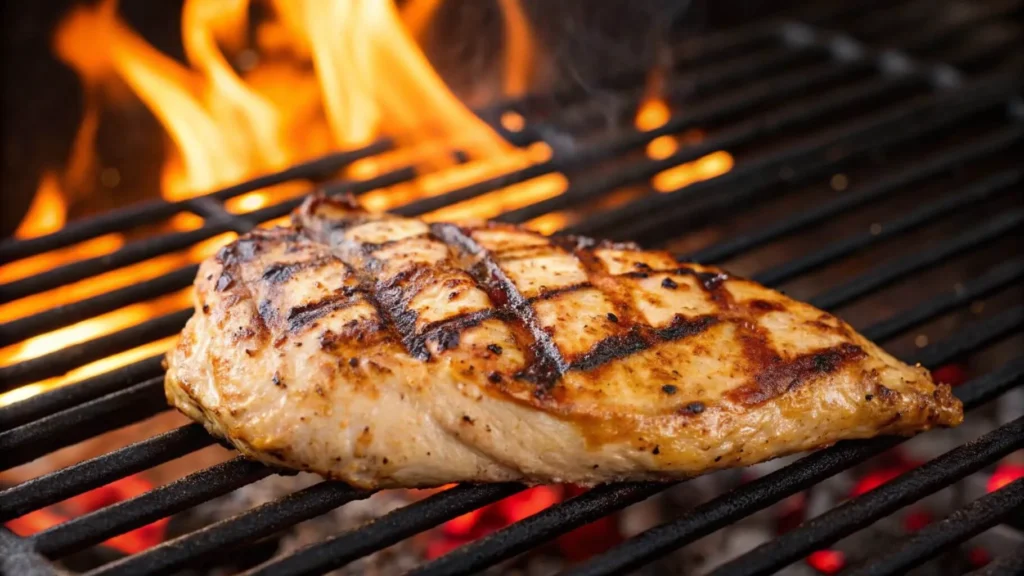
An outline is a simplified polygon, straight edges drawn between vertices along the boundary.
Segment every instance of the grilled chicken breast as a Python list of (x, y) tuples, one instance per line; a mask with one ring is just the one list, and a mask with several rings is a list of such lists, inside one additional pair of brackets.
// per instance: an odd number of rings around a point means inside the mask
[(844, 439), (913, 432), (962, 422), (962, 407), (946, 385), (933, 383), (926, 369), (904, 365), (829, 314), (712, 267), (677, 262), (670, 254), (581, 238), (548, 238), (511, 225), (490, 222), (434, 223), (363, 211), (353, 200), (315, 196), (295, 211), (292, 227), (253, 231), (202, 264), (194, 289), (195, 313), (167, 358), (166, 392), (170, 403), (251, 457), (270, 464), (315, 472), (362, 487), (423, 487), (461, 481), (569, 482), (586, 485), (617, 480), (678, 479), (825, 446)]

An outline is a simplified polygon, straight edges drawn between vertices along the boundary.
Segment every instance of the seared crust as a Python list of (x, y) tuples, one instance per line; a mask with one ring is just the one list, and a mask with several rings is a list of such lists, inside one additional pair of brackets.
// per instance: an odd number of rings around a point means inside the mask
[(427, 224), (418, 220), (365, 212), (353, 201), (314, 196), (293, 214), (293, 227), (254, 231), (203, 263), (195, 283), (195, 312), (169, 356), (166, 389), (169, 402), (247, 455), (270, 464), (313, 471), (363, 487), (422, 487), (462, 481), (570, 482), (587, 485), (616, 480), (678, 479), (828, 445), (842, 439), (909, 433), (962, 422), (962, 407), (945, 384), (934, 385), (926, 369), (902, 364), (831, 315), (715, 268), (675, 261), (671, 254), (579, 238), (547, 238), (513, 226), (489, 222)]

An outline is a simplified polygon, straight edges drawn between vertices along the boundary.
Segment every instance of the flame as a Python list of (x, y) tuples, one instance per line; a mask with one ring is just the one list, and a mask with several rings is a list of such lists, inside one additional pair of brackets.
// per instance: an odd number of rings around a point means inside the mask
[(499, 5), (503, 15), (505, 44), (505, 54), (504, 79), (503, 87), (505, 96), (518, 97), (526, 93), (533, 70), (535, 59), (535, 47), (533, 41), (534, 36), (530, 28), (529, 22), (523, 10), (519, 0), (499, 0)]
[(409, 0), (403, 7), (401, 13), (402, 20), (409, 34), (415, 39), (420, 39), (429, 25), (441, 4), (442, 0)]
[[(731, 170), (734, 164), (732, 155), (724, 151), (716, 151), (695, 160), (670, 168), (659, 173), (652, 179), (651, 184), (654, 189), (663, 193), (671, 192), (700, 181), (712, 179)], [(671, 117), (671, 110), (665, 99), (660, 96), (663, 90), (663, 74), (656, 70), (648, 80), (647, 95), (639, 107), (634, 122), (637, 129), (643, 131), (651, 131), (665, 125)], [(699, 131), (691, 131), (678, 138), (670, 135), (659, 136), (650, 141), (646, 148), (646, 155), (653, 160), (660, 160), (670, 157), (678, 151), (681, 145), (698, 142), (704, 137)]]
[(60, 190), (59, 178), (54, 172), (45, 172), (26, 215), (15, 232), (15, 237), (21, 239), (31, 238), (51, 233), (62, 228), (66, 220), (66, 205)]

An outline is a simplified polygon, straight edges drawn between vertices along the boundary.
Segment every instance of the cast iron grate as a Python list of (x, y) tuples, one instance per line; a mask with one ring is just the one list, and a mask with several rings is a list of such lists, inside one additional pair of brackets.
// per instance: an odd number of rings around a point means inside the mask
[[(1024, 217), (1019, 201), (1024, 169), (1016, 161), (1024, 143), (1024, 115), (1018, 75), (1003, 72), (967, 77), (957, 70), (991, 54), (992, 47), (971, 48), (941, 64), (923, 64), (902, 51), (874, 49), (847, 36), (788, 21), (727, 32), (689, 42), (680, 60), (695, 67), (668, 95), (688, 104), (666, 124), (650, 132), (598, 130), (586, 98), (545, 119), (543, 98), (508, 104), (529, 119), (525, 131), (507, 135), (518, 144), (543, 139), (554, 150), (551, 160), (403, 206), (396, 212), (415, 216), (549, 173), (562, 172), (571, 184), (563, 194), (500, 214), (505, 221), (522, 222), (557, 211), (566, 215), (569, 232), (663, 243), (702, 262), (735, 264), (766, 285), (784, 287), (825, 309), (847, 311), (902, 284), (930, 287), (910, 303), (858, 327), (875, 341), (888, 343), (986, 297), (1014, 291), (1024, 276), (1024, 263), (1014, 249)], [(240, 233), (292, 211), (300, 197), (238, 216), (227, 211), (223, 202), (247, 192), (294, 179), (321, 183), (329, 192), (359, 194), (412, 179), (417, 173), (407, 167), (364, 181), (323, 181), (353, 161), (391, 149), (384, 139), (360, 150), (342, 152), (184, 202), (154, 201), (117, 210), (35, 239), (0, 242), (0, 262), (11, 262), (190, 211), (204, 220), (201, 227), (133, 242), (114, 252), (0, 285), (0, 302), (10, 302), (181, 249), (228, 231)], [(159, 357), (155, 357), (0, 408), (0, 461), (7, 470), (69, 445), (166, 411)], [(769, 574), (1024, 447), (1024, 420), (1016, 419), (828, 512), (717, 570), (716, 574)], [(570, 569), (571, 574), (622, 574), (843, 471), (904, 441), (889, 437), (837, 444), (724, 494)], [(49, 559), (65, 556), (271, 475), (274, 471), (240, 457), (22, 539), (0, 527), (0, 565), (8, 574), (53, 574)], [(340, 483), (324, 482), (94, 570), (89, 574), (167, 574), (371, 494)], [(253, 575), (323, 573), (525, 488), (516, 484), (457, 486), (393, 512), (364, 526), (252, 569)], [(661, 483), (602, 485), (447, 554), (415, 570), (420, 575), (471, 574), (669, 488)], [(8, 520), (214, 444), (199, 425), (189, 425), (0, 491), (0, 522)], [(859, 573), (900, 573), (1023, 509), (1024, 480), (1017, 480), (910, 538), (903, 546)], [(0, 391), (12, 390), (179, 331), (192, 310), (182, 310), (47, 355), (0, 368)], [(198, 267), (188, 266), (159, 277), (0, 325), (0, 347), (188, 286)], [(1024, 301), (1012, 294), (999, 312), (973, 319), (936, 342), (901, 356), (933, 368), (992, 347), (1023, 333)], [(737, 158), (731, 172), (666, 194), (654, 193), (648, 181), (661, 171), (724, 149)], [(956, 389), (969, 411), (1019, 386), (1024, 380), (1024, 357), (1013, 355)], [(814, 237), (813, 230), (917, 188), (926, 192), (865, 231)], [(641, 154), (650, 139), (692, 129), (706, 130), (706, 137), (658, 161)], [(776, 243), (804, 237), (804, 250), (767, 267), (750, 265)], [(907, 42), (924, 47), (974, 22), (969, 20), (923, 30)], [(965, 256), (975, 263), (954, 282), (937, 283), (929, 274)], [(717, 239), (695, 246), (679, 239), (688, 229), (717, 229)], [(742, 227), (751, 207), (776, 205), (782, 214)], [(952, 220), (948, 227), (916, 244), (906, 239)], [(855, 184), (824, 195), (839, 172)], [(848, 260), (856, 266), (838, 271), (839, 282), (828, 282), (828, 270)], [(992, 564), (1011, 572), (1021, 559), (1006, 558)]]

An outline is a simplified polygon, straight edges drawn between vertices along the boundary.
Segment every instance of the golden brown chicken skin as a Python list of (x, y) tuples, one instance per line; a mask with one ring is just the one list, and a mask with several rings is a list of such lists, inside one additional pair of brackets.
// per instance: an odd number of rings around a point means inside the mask
[(364, 487), (423, 487), (463, 481), (569, 482), (586, 485), (619, 480), (679, 479), (828, 445), (838, 440), (914, 432), (962, 422), (962, 407), (945, 384), (934, 384), (925, 368), (905, 366), (832, 315), (715, 268), (678, 262), (668, 253), (580, 238), (548, 238), (515, 226), (490, 222), (434, 223), (363, 211), (353, 200), (313, 196), (294, 213), (292, 227), (253, 231), (202, 264), (194, 289), (196, 311), (167, 360), (166, 392), (171, 403), (249, 456), (272, 465), (312, 471)]

